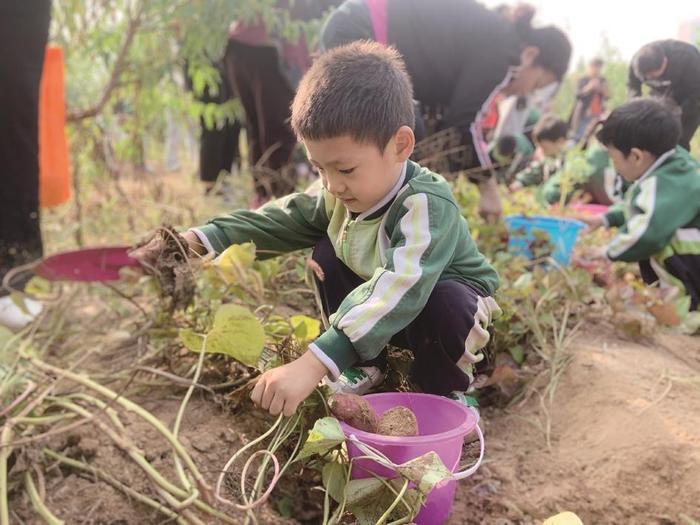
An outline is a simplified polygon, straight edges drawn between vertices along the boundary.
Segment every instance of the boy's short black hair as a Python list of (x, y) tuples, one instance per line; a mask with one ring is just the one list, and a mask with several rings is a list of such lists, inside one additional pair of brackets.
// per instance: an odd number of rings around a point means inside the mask
[(533, 139), (537, 142), (548, 141), (554, 142), (568, 136), (568, 124), (560, 118), (549, 115), (541, 118), (536, 124), (533, 129)]
[(517, 145), (517, 141), (513, 135), (504, 135), (499, 138), (496, 144), (496, 151), (500, 156), (510, 158), (514, 155)]
[(654, 43), (650, 43), (642, 47), (634, 56), (632, 60), (632, 67), (636, 77), (643, 80), (649, 72), (659, 69), (663, 65), (663, 61), (665, 56), (661, 47)]
[(391, 138), (401, 126), (414, 127), (414, 110), (412, 85), (401, 56), (395, 49), (371, 42), (355, 42), (331, 50), (321, 55), (313, 64), (301, 81), (292, 105), (291, 125), (296, 134), (302, 139), (320, 140), (348, 135), (358, 142), (375, 144), (382, 152)]
[(599, 142), (606, 146), (612, 146), (619, 150), (626, 157), (633, 147), (649, 152), (657, 157), (670, 150), (678, 144), (681, 132), (681, 125), (677, 110), (668, 103), (655, 98), (636, 98), (620, 106), (611, 112), (596, 135)]
[(604, 60), (598, 57), (594, 57), (590, 62), (590, 66), (591, 65), (595, 67), (602, 68), (604, 64)]

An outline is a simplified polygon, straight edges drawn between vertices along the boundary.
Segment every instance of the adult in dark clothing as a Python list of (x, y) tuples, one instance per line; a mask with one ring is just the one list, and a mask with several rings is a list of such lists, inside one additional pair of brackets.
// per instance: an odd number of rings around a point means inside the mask
[[(224, 58), (224, 63), (228, 80), (238, 96), (245, 111), (248, 145), (256, 192), (257, 202), (261, 203), (270, 198), (285, 195), (294, 190), (296, 179), (294, 168), (288, 165), (297, 140), (289, 125), (290, 107), (298, 81), (312, 63), (305, 39), (302, 35), (297, 42), (290, 42), (280, 35), (270, 33), (261, 21), (235, 21), (229, 29), (229, 39)], [(335, 2), (324, 0), (278, 0), (276, 7), (287, 11), (291, 20), (308, 21), (321, 17)]]
[[(0, 64), (0, 281), (11, 268), (34, 260), (42, 256), (42, 245), (39, 215), (39, 175), (38, 124), (39, 91), (50, 18), (50, 0), (26, 0), (18, 2), (12, 1), (0, 2), (0, 49), (4, 50)], [(6, 290), (0, 289), (0, 296), (7, 294)]]
[(605, 110), (605, 102), (609, 95), (609, 89), (607, 81), (602, 75), (603, 60), (596, 58), (589, 63), (587, 73), (577, 80), (576, 84), (575, 101), (570, 120), (570, 128), (573, 132), (573, 138), (577, 143), (582, 139), (593, 122), (601, 118)]
[[(416, 99), (424, 105), (445, 107), (441, 128), (454, 128), (465, 153), (449, 169), (460, 170), (491, 166), (488, 149), (481, 127), (481, 120), (486, 115), (490, 101), (500, 92), (506, 95), (525, 95), (561, 79), (568, 67), (571, 51), (569, 40), (563, 32), (554, 27), (533, 28), (530, 23), (535, 11), (530, 8), (516, 8), (508, 17), (471, 0), (346, 0), (327, 20), (321, 35), (321, 48), (326, 49), (357, 40), (374, 40), (394, 46), (402, 54), (412, 80)], [(493, 176), (478, 184), (482, 197), (480, 211), (485, 215), (500, 215), (500, 201)]]
[(700, 122), (700, 52), (696, 46), (677, 40), (669, 39), (652, 42), (644, 46), (634, 55), (629, 70), (628, 88), (631, 96), (641, 96), (643, 83), (650, 87), (652, 96), (670, 98), (680, 107), (682, 132), (679, 144), (690, 151), (690, 142)]
[[(203, 183), (207, 192), (213, 188), (222, 171), (230, 172), (234, 164), (240, 162), (239, 136), (243, 126), (238, 118), (230, 119), (213, 127), (207, 126), (205, 119), (200, 117), (200, 140), (199, 173), (200, 179)], [(229, 82), (222, 60), (213, 64), (219, 72), (220, 76), (218, 91), (214, 95), (208, 88), (197, 98), (202, 102), (207, 103), (222, 104), (234, 98), (235, 93)], [(192, 90), (191, 78), (186, 74), (188, 89)]]

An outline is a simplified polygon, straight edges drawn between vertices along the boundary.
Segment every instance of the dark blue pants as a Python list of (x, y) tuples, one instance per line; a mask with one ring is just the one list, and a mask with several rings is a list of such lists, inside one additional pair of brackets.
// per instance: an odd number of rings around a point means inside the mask
[[(422, 312), (400, 332), (391, 339), (392, 345), (412, 351), (415, 357), (411, 371), (411, 378), (424, 392), (447, 396), (451, 391), (466, 391), (470, 383), (469, 376), (456, 364), (465, 352), (465, 340), (474, 326), (480, 292), (466, 284), (455, 281), (439, 281), (435, 287)], [(322, 269), (325, 275), (324, 282), (316, 280), (324, 313), (328, 316), (336, 311), (341, 303), (350, 292), (365, 281), (337, 258), (330, 240), (326, 237), (315, 246), (312, 258)], [(382, 368), (386, 367), (386, 355), (383, 351), (375, 360), (357, 364), (365, 366), (373, 365)]]

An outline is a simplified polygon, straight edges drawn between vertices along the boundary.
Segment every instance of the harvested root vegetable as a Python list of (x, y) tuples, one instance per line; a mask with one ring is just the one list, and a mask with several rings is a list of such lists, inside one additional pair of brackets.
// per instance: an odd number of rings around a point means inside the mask
[(418, 424), (415, 414), (409, 408), (402, 406), (396, 406), (385, 412), (381, 417), (378, 424), (377, 433), (388, 436), (397, 436), (410, 437), (419, 435)]
[(357, 429), (376, 434), (379, 421), (377, 415), (374, 410), (365, 399), (360, 396), (353, 394), (333, 394), (329, 400), (329, 407), (332, 414), (340, 420)]
[(138, 246), (148, 245), (158, 238), (159, 252), (151, 256), (153, 260), (148, 261), (147, 272), (155, 276), (158, 281), (161, 295), (165, 302), (166, 310), (170, 311), (186, 309), (194, 300), (195, 286), (193, 267), (197, 265), (197, 261), (188, 259), (188, 245), (186, 240), (170, 226), (162, 226), (151, 237)]

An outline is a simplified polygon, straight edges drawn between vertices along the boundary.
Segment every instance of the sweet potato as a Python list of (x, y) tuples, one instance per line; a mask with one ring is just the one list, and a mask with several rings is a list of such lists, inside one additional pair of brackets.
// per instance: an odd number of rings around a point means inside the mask
[(415, 415), (409, 408), (402, 406), (397, 406), (387, 411), (381, 416), (377, 429), (377, 433), (388, 436), (402, 436), (407, 437), (419, 435), (417, 419)]
[(332, 414), (340, 420), (357, 429), (373, 433), (377, 433), (378, 423), (378, 416), (368, 402), (360, 396), (353, 394), (333, 394), (329, 400), (329, 406)]

